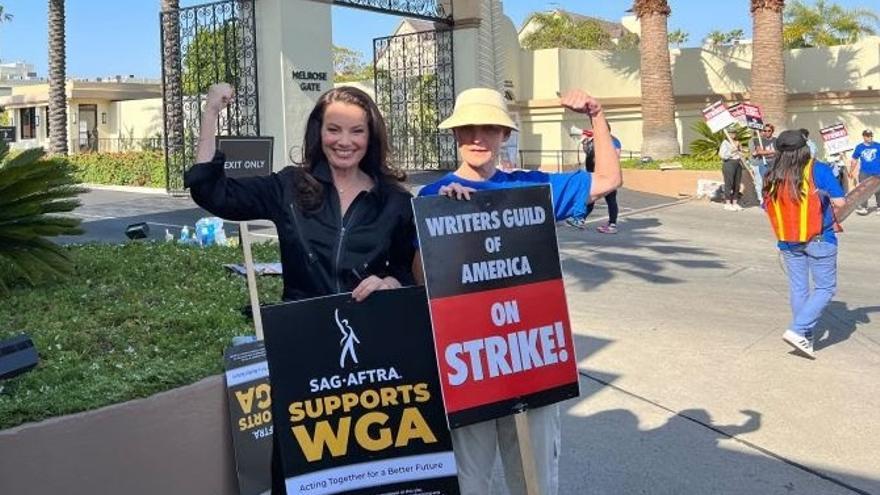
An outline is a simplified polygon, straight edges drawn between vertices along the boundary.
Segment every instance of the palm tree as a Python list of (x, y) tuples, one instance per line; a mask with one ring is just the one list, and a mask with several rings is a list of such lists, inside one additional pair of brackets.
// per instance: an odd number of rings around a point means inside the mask
[(785, 0), (751, 0), (751, 11), (753, 19), (753, 51), (750, 94), (752, 102), (762, 109), (765, 122), (770, 122), (784, 128), (786, 124), (786, 106), (785, 69), (783, 55), (783, 13), (785, 6)]
[(676, 29), (675, 31), (669, 32), (668, 37), (669, 44), (674, 45), (676, 48), (680, 48), (683, 44), (687, 42), (690, 34), (680, 29)]
[(50, 153), (67, 155), (68, 148), (66, 81), (65, 14), (65, 5), (64, 0), (49, 0), (48, 7), (49, 63), (49, 125)]
[(642, 132), (643, 137), (641, 153), (645, 157), (649, 156), (655, 159), (663, 159), (677, 156), (680, 152), (674, 115), (675, 102), (673, 92), (670, 58), (668, 45), (667, 20), (671, 10), (666, 0), (635, 0), (632, 10), (640, 20), (641, 26), (640, 61), (643, 127)]
[(0, 22), (8, 22), (12, 20), (13, 16), (13, 15), (6, 12), (4, 6), (0, 5)]
[(783, 39), (786, 48), (799, 48), (829, 46), (855, 43), (864, 35), (872, 35), (876, 33), (875, 27), (880, 19), (875, 12), (867, 9), (846, 9), (836, 4), (829, 4), (822, 0), (817, 0), (813, 7), (797, 0), (785, 7), (784, 18)]
[(182, 182), (184, 147), (184, 129), (183, 114), (180, 49), (179, 0), (161, 0), (163, 40), (163, 102), (165, 113), (166, 159), (168, 167), (167, 186), (169, 191), (182, 189)]

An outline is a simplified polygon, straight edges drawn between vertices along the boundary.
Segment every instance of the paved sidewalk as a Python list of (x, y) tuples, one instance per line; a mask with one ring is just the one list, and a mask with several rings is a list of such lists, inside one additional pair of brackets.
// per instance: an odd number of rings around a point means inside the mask
[(559, 228), (559, 237), (571, 316), (576, 333), (582, 380), (582, 397), (564, 404), (560, 494), (880, 494), (880, 297), (877, 290), (880, 277), (876, 247), (880, 217), (851, 217), (846, 223), (839, 258), (839, 291), (819, 325), (818, 360), (812, 361), (794, 355), (780, 337), (789, 319), (786, 284), (765, 215), (757, 209), (728, 213), (716, 205), (698, 201), (626, 217), (617, 236)]

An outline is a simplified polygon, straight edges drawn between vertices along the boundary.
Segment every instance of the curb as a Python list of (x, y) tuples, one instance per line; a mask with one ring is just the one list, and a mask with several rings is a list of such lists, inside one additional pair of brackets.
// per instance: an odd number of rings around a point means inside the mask
[(82, 186), (90, 190), (99, 190), (123, 192), (157, 195), (168, 195), (166, 189), (162, 188), (145, 187), (135, 186), (110, 185), (83, 183)]

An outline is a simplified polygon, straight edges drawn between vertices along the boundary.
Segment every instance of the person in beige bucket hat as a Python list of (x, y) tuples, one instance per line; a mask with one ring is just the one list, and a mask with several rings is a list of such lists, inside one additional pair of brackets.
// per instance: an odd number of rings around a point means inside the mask
[[(439, 125), (440, 129), (452, 129), (457, 143), (461, 162), (458, 168), (437, 181), (422, 188), (418, 196), (439, 195), (469, 201), (471, 193), (480, 190), (516, 188), (550, 183), (553, 197), (554, 213), (557, 221), (576, 215), (585, 216), (587, 203), (594, 201), (619, 187), (622, 181), (619, 162), (601, 104), (593, 97), (580, 90), (571, 90), (561, 96), (558, 105), (580, 117), (586, 114), (592, 120), (595, 143), (596, 164), (595, 172), (548, 173), (532, 170), (515, 170), (509, 173), (498, 169), (500, 147), (517, 126), (509, 114), (503, 96), (493, 89), (476, 88), (463, 91), (457, 98), (452, 115)], [(514, 416), (508, 416), (498, 419), (452, 429), (453, 446), (462, 495), (485, 495), (490, 493), (490, 485), (496, 453), (500, 451), (508, 489), (511, 495), (526, 495), (525, 479), (520, 461)], [(558, 491), (558, 466), (561, 438), (560, 407), (554, 405), (529, 409), (527, 413), (539, 492), (543, 495), (556, 495)], [(413, 270), (418, 283), (425, 283), (420, 254), (416, 253)]]

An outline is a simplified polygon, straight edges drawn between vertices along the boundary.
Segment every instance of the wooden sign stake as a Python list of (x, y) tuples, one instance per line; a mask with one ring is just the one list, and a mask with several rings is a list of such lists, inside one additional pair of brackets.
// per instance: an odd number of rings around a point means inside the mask
[(247, 282), (252, 312), (256, 333), (257, 339), (263, 341), (263, 330), (255, 271), (253, 258), (251, 249), (249, 232), (247, 223), (243, 222), (239, 224), (240, 230), (241, 243), (244, 255)]
[(522, 411), (514, 414), (518, 444), (522, 467), (526, 488), (527, 495), (541, 495), (538, 485), (534, 451), (531, 445), (530, 429), (528, 421), (527, 411)]

